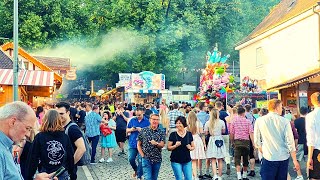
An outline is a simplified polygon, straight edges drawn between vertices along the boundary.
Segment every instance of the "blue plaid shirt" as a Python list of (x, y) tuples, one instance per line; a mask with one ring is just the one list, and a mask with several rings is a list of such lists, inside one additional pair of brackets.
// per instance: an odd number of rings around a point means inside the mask
[(176, 120), (178, 116), (183, 116), (184, 118), (184, 114), (180, 111), (176, 109), (173, 110), (168, 112), (168, 116), (170, 121), (170, 128), (175, 128), (175, 120)]
[(86, 134), (87, 137), (92, 137), (99, 136), (100, 134), (100, 125), (102, 118), (100, 115), (95, 112), (92, 111), (86, 115), (85, 118)]

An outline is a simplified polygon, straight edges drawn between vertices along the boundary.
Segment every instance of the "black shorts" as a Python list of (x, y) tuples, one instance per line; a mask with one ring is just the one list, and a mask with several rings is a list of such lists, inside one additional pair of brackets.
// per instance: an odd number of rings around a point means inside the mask
[(116, 141), (119, 142), (125, 142), (126, 140), (126, 130), (115, 130)]
[(312, 179), (310, 178), (316, 179), (320, 179), (320, 150), (316, 149), (314, 149), (313, 154), (313, 158), (312, 156), (313, 162), (313, 170), (309, 170), (309, 178)]

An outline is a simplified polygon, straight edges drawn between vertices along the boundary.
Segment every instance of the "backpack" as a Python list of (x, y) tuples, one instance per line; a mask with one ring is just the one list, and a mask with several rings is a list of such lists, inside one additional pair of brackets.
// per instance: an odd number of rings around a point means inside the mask
[[(86, 150), (85, 152), (81, 158), (78, 163), (79, 166), (87, 165), (90, 164), (91, 160), (91, 155), (92, 149), (90, 144), (88, 140), (85, 136), (82, 131), (81, 131), (83, 139), (84, 139), (84, 142)], [(70, 126), (74, 125), (78, 126), (77, 125), (76, 123), (71, 123), (66, 127), (65, 132), (65, 134), (68, 135), (68, 131)]]

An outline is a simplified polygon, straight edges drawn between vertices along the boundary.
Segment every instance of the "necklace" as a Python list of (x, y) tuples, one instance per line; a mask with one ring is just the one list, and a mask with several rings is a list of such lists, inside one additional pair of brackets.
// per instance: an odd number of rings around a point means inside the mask
[(186, 132), (185, 128), (184, 131), (182, 133), (178, 131), (177, 130), (177, 134), (181, 137), (184, 137), (186, 133)]

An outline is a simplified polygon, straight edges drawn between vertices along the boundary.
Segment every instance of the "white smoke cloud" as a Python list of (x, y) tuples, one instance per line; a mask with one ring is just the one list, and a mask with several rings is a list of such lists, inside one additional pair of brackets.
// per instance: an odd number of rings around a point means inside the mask
[(132, 53), (134, 52), (148, 43), (148, 36), (140, 34), (135, 31), (131, 31), (124, 29), (114, 29), (104, 36), (102, 38), (101, 42), (99, 46), (94, 48), (89, 44), (76, 44), (72, 41), (64, 42), (60, 44), (55, 48), (48, 48), (37, 51), (31, 54), (39, 56), (56, 57), (63, 57), (71, 59), (72, 66), (77, 66), (77, 68), (81, 68), (90, 65), (94, 64), (101, 63), (101, 61), (110, 60), (117, 55), (123, 53)]

